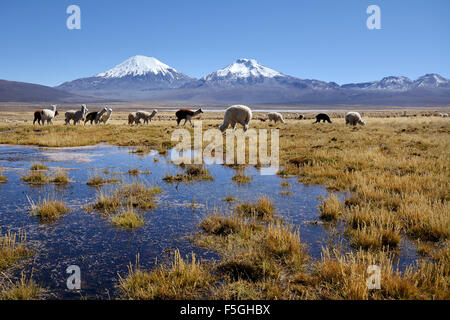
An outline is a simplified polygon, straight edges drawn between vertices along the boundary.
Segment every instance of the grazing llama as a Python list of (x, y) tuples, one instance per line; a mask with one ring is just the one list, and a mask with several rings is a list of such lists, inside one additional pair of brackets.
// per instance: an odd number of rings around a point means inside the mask
[(202, 109), (201, 108), (194, 112), (190, 110), (186, 109), (182, 109), (178, 110), (175, 114), (177, 118), (177, 123), (178, 127), (180, 123), (184, 118), (185, 121), (183, 125), (184, 126), (185, 126), (187, 121), (189, 121), (192, 127), (192, 124), (191, 119), (199, 114), (203, 113)]
[(244, 128), (244, 132), (248, 130), (249, 124), (252, 118), (252, 113), (250, 108), (246, 106), (242, 105), (232, 105), (225, 111), (223, 123), (219, 128), (222, 132), (226, 130), (230, 125), (234, 130), (237, 123), (241, 124)]
[(86, 106), (86, 105), (83, 104), (81, 107), (81, 110), (76, 111), (74, 110), (70, 110), (65, 113), (65, 123), (66, 125), (70, 123), (70, 120), (73, 120), (75, 126), (80, 120), (84, 119), (86, 114), (88, 110)]
[(112, 109), (110, 108), (106, 108), (106, 112), (101, 115), (98, 115), (97, 120), (98, 118), (98, 121), (105, 124), (106, 125), (109, 120), (110, 120), (112, 112)]
[(56, 109), (57, 105), (52, 105), (52, 109), (35, 110), (34, 115), (33, 126), (37, 120), (39, 125), (44, 125), (46, 120), (48, 124), (52, 124), (52, 121), (54, 117), (55, 117), (59, 114), (57, 110)]
[(130, 114), (129, 112), (128, 119), (128, 124), (131, 125), (134, 123), (135, 123), (136, 119), (136, 112), (131, 112)]
[(85, 125), (89, 120), (90, 122), (91, 126), (95, 120), (95, 124), (98, 124), (98, 120), (107, 110), (107, 108), (105, 107), (100, 111), (91, 112), (87, 114), (85, 120)]
[(357, 112), (348, 112), (345, 117), (346, 123), (346, 125), (349, 125), (356, 126), (357, 124), (364, 125), (366, 124), (364, 120), (363, 121), (361, 115)]
[(316, 120), (314, 123), (320, 123), (321, 121), (325, 122), (332, 123), (329, 116), (328, 115), (324, 113), (321, 113), (315, 116)]
[(139, 124), (141, 119), (145, 120), (144, 121), (144, 124), (148, 124), (157, 113), (158, 112), (155, 108), (151, 113), (144, 111), (137, 111), (136, 113), (135, 122), (137, 125)]
[(281, 113), (275, 112), (272, 112), (268, 113), (268, 120), (270, 121), (274, 121), (276, 124), (279, 120), (280, 121), (284, 124), (285, 122)]

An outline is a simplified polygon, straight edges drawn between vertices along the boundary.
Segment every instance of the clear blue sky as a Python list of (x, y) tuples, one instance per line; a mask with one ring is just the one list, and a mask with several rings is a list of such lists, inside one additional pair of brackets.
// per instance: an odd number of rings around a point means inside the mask
[[(182, 72), (194, 77), (199, 77), (223, 67), (240, 58), (254, 58), (264, 65), (293, 76), (343, 83), (376, 80), (388, 75), (404, 75), (414, 79), (426, 73), (438, 73), (450, 79), (450, 1), (446, 0), (371, 0), (307, 0), (220, 0), (148, 0), (106, 1), (102, 0), (2, 1), (0, 7), (0, 79), (4, 79), (36, 83), (53, 86), (69, 80), (93, 75), (111, 68), (131, 56), (139, 54), (154, 57)], [(68, 30), (66, 26), (66, 8), (73, 3), (81, 7), (82, 30)], [(381, 30), (368, 30), (366, 26), (366, 9), (371, 3), (381, 7)]]

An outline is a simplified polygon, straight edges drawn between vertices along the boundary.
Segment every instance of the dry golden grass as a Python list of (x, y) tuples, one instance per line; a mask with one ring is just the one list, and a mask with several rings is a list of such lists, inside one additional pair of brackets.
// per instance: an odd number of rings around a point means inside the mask
[(68, 207), (62, 201), (48, 198), (43, 198), (45, 199), (41, 200), (36, 204), (30, 200), (30, 215), (38, 216), (41, 222), (53, 222), (69, 211)]
[(207, 265), (199, 263), (193, 253), (189, 261), (185, 261), (181, 256), (177, 249), (174, 256), (174, 260), (169, 266), (159, 265), (152, 271), (142, 271), (138, 265), (134, 268), (131, 264), (129, 267), (129, 273), (127, 277), (123, 278), (119, 276), (119, 289), (122, 297), (126, 299), (153, 300), (196, 299), (203, 298), (214, 278), (207, 269)]
[(21, 177), (21, 180), (31, 185), (42, 185), (47, 184), (50, 182), (50, 178), (43, 171), (31, 170), (25, 176)]
[(3, 176), (3, 173), (0, 167), (0, 184), (2, 183), (6, 183), (8, 181), (7, 177)]
[(308, 260), (304, 245), (300, 241), (299, 232), (291, 226), (278, 222), (272, 222), (268, 224), (260, 220), (249, 219), (240, 215), (223, 215), (216, 213), (205, 218), (199, 226), (203, 231), (192, 239), (199, 245), (217, 251), (221, 256), (220, 260), (209, 265), (209, 269), (221, 280), (214, 283), (209, 294), (209, 299), (280, 299), (299, 298), (298, 294), (290, 292), (289, 285), (298, 274), (303, 274), (305, 265)]
[(319, 206), (320, 214), (320, 218), (327, 221), (337, 221), (342, 214), (343, 212), (343, 204), (335, 194), (331, 193), (332, 194), (329, 194), (328, 198), (323, 200), (321, 204)]
[(91, 205), (84, 208), (87, 210), (95, 210), (107, 214), (115, 213), (120, 207), (142, 209), (151, 209), (155, 208), (154, 197), (163, 191), (158, 187), (150, 187), (138, 182), (131, 184), (124, 184), (122, 185), (114, 191), (109, 192), (102, 190), (98, 190), (95, 202)]
[(263, 221), (269, 221), (273, 219), (274, 213), (274, 207), (272, 201), (267, 197), (263, 196), (258, 199), (255, 203), (242, 203), (236, 206), (235, 210), (240, 216), (255, 218), (259, 219)]
[(46, 172), (49, 169), (43, 165), (39, 164), (32, 165), (27, 174), (21, 177), (22, 181), (35, 186), (44, 185), (49, 183), (53, 183), (59, 185), (67, 185), (70, 181), (65, 170), (57, 167), (53, 176), (48, 176)]
[(176, 175), (167, 175), (162, 179), (168, 183), (181, 182), (189, 182), (202, 181), (200, 180), (207, 181), (211, 181), (215, 179), (210, 175), (208, 170), (204, 166), (200, 165), (182, 165), (185, 169), (185, 174), (179, 173)]
[(199, 225), (206, 234), (226, 236), (232, 233), (235, 233), (241, 230), (241, 225), (239, 220), (232, 216), (211, 215), (205, 218)]
[(29, 170), (48, 170), (48, 168), (45, 164), (39, 163), (35, 163), (33, 164), (32, 164)]
[(67, 175), (67, 172), (64, 170), (60, 168), (59, 167), (56, 171), (54, 176), (50, 178), (50, 182), (60, 185), (65, 185), (69, 183), (70, 181), (70, 180)]
[(229, 203), (231, 203), (237, 200), (236, 199), (236, 198), (232, 196), (234, 195), (231, 194), (227, 195), (224, 199), (223, 197), (223, 201), (225, 201)]
[(93, 187), (100, 186), (104, 184), (111, 183), (117, 183), (121, 182), (121, 180), (117, 178), (110, 178), (110, 179), (102, 177), (102, 176), (97, 175), (92, 177), (87, 181), (86, 185), (93, 186)]
[(129, 209), (124, 210), (120, 213), (112, 217), (111, 222), (112, 220), (113, 226), (114, 225), (121, 228), (134, 229), (144, 225), (145, 221), (142, 216), (141, 216), (135, 212), (132, 208), (127, 208)]
[[(403, 272), (394, 269), (390, 255), (384, 251), (373, 253), (365, 251), (359, 251), (353, 254), (347, 255), (336, 252), (325, 250), (322, 257), (321, 261), (316, 264), (315, 271), (315, 285), (322, 288), (320, 295), (324, 298), (331, 299), (450, 299), (448, 288), (449, 275), (448, 260), (436, 263), (423, 261), (417, 266), (410, 266)], [(366, 268), (371, 265), (380, 266), (381, 276), (381, 290), (369, 290), (366, 283), (369, 276)]]
[(252, 178), (247, 176), (240, 172), (236, 173), (232, 178), (232, 180), (238, 184), (248, 184), (252, 179)]
[(11, 280), (5, 276), (6, 280), (0, 281), (0, 300), (35, 300), (39, 299), (43, 289), (35, 283), (31, 276), (28, 280), (22, 272), (20, 280), (16, 281)]
[(22, 232), (17, 233), (9, 232), (2, 234), (0, 229), (0, 271), (4, 270), (12, 265), (20, 259), (31, 255), (31, 251), (26, 247), (26, 234)]
[[(449, 170), (450, 123), (446, 119), (417, 117), (411, 118), (367, 119), (367, 126), (351, 128), (344, 126), (340, 119), (335, 120), (333, 126), (304, 124), (294, 128), (289, 124), (280, 137), (282, 162), (286, 165), (280, 173), (298, 175), (301, 183), (314, 184), (325, 184), (330, 190), (347, 191), (352, 192), (352, 196), (346, 200), (344, 210), (339, 210), (343, 219), (348, 221), (348, 234), (355, 245), (366, 247), (381, 247), (385, 244), (395, 245), (400, 241), (401, 235), (405, 235), (425, 241), (445, 241), (450, 235)], [(334, 202), (334, 206), (340, 207), (341, 205)], [(357, 220), (361, 226), (357, 227)]]

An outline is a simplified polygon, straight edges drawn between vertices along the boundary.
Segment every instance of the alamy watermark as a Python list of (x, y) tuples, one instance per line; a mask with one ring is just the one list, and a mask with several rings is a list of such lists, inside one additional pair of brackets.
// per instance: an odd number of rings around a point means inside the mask
[(371, 5), (367, 7), (366, 13), (371, 15), (367, 18), (366, 23), (366, 25), (369, 30), (372, 30), (377, 29), (377, 30), (381, 29), (381, 10), (379, 6), (377, 5)]
[(71, 275), (67, 278), (66, 284), (68, 289), (71, 290), (80, 290), (81, 288), (81, 271), (79, 266), (75, 265), (71, 265), (66, 269), (66, 273), (67, 273)]
[(369, 275), (368, 279), (366, 281), (367, 288), (370, 290), (377, 289), (381, 289), (381, 271), (379, 266), (375, 265), (371, 265), (367, 267), (367, 272)]
[[(185, 129), (177, 129), (173, 131), (171, 140), (178, 143), (171, 155), (171, 161), (176, 164), (224, 164), (232, 165), (239, 164), (260, 165), (262, 169), (260, 171), (262, 175), (271, 175), (276, 174), (279, 168), (279, 133), (278, 129), (270, 129), (270, 154), (268, 153), (269, 135), (268, 129), (249, 129), (245, 131), (241, 129), (227, 129), (225, 132), (225, 140), (222, 132), (218, 129), (209, 129), (202, 132), (202, 121), (194, 121), (194, 135), (193, 139), (189, 130)], [(225, 160), (224, 157), (224, 141), (225, 142)], [(248, 148), (245, 145), (248, 140)], [(248, 157), (246, 150), (248, 149)]]
[(77, 5), (71, 5), (67, 7), (66, 12), (66, 13), (71, 15), (66, 19), (66, 25), (69, 30), (72, 30), (77, 29), (77, 30), (81, 29), (81, 10), (79, 6)]

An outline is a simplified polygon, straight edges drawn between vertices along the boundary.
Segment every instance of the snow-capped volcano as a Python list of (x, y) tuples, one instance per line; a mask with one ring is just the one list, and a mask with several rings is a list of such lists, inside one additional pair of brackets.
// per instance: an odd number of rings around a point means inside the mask
[(84, 91), (108, 91), (127, 90), (138, 91), (168, 89), (178, 88), (195, 80), (171, 67), (163, 63), (156, 58), (137, 55), (128, 59), (109, 70), (103, 73), (99, 73), (92, 77), (78, 79), (70, 82), (63, 83), (58, 88), (72, 92), (82, 93)]
[(151, 73), (156, 75), (159, 74), (172, 76), (179, 72), (171, 67), (165, 64), (153, 57), (149, 57), (138, 55), (128, 59), (111, 69), (103, 73), (96, 74), (96, 77), (113, 78), (121, 78), (127, 76), (142, 76)]
[(297, 89), (307, 90), (323, 89), (330, 90), (339, 87), (337, 84), (315, 80), (301, 79), (290, 76), (270, 68), (262, 65), (253, 59), (239, 59), (224, 68), (211, 73), (205, 76), (198, 81), (199, 87), (206, 87), (223, 88), (227, 89), (239, 87), (240, 88), (257, 88), (263, 92), (267, 89), (276, 88), (283, 88), (288, 90)]
[(238, 59), (233, 63), (222, 69), (218, 70), (203, 77), (202, 79), (206, 81), (214, 81), (222, 79), (234, 80), (238, 79), (253, 78), (267, 78), (284, 77), (284, 75), (277, 71), (259, 64), (256, 60), (252, 59)]
[(429, 88), (446, 87), (450, 87), (450, 81), (447, 79), (443, 77), (438, 74), (427, 74), (421, 77), (420, 77), (415, 81), (414, 82), (414, 86), (420, 88)]

